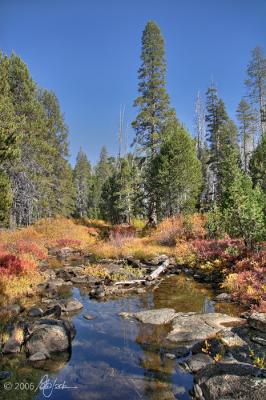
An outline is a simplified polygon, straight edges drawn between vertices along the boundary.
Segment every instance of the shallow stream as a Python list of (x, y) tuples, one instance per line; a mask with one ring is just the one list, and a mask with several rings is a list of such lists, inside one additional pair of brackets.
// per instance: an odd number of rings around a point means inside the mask
[[(212, 299), (215, 295), (210, 286), (195, 282), (192, 278), (181, 275), (168, 276), (155, 290), (150, 288), (144, 293), (107, 301), (99, 301), (90, 299), (88, 295), (77, 288), (73, 288), (72, 295), (81, 301), (85, 307), (79, 312), (72, 316), (77, 333), (72, 343), (72, 354), (63, 354), (54, 360), (46, 361), (37, 368), (33, 368), (24, 358), (6, 356), (2, 357), (0, 364), (0, 370), (11, 371), (12, 377), (8, 380), (11, 388), (1, 389), (0, 399), (13, 400), (25, 400), (29, 399), (40, 400), (47, 398), (61, 400), (133, 400), (141, 399), (158, 400), (191, 399), (190, 392), (193, 385), (193, 376), (183, 370), (179, 365), (180, 359), (169, 359), (166, 352), (175, 353), (175, 346), (165, 342), (164, 338), (169, 326), (148, 325), (120, 317), (119, 313), (125, 311), (129, 312), (157, 308), (173, 308), (178, 312), (207, 312), (218, 311), (237, 316), (239, 310), (234, 304), (215, 304)], [(84, 314), (89, 314), (93, 316), (93, 320), (84, 320)]]

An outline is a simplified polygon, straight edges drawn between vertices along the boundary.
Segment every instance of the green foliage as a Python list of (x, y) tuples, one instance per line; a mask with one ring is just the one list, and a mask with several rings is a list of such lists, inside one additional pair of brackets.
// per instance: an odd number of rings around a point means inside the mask
[(169, 102), (169, 97), (166, 91), (165, 85), (166, 65), (165, 58), (164, 41), (159, 28), (153, 21), (147, 23), (143, 32), (142, 39), (141, 66), (139, 70), (139, 91), (140, 95), (135, 101), (134, 105), (139, 107), (139, 112), (135, 120), (132, 125), (136, 132), (135, 141), (140, 151), (144, 153), (145, 159), (145, 167), (143, 168), (145, 193), (149, 223), (151, 225), (156, 224), (156, 210), (157, 206), (156, 183), (154, 180), (152, 163), (159, 149), (162, 138), (162, 127), (166, 121), (174, 116), (174, 112), (170, 109)]
[(255, 129), (256, 117), (254, 111), (246, 100), (242, 99), (239, 104), (237, 111), (237, 118), (239, 123), (239, 127), (241, 144), (241, 158), (243, 170), (247, 173), (249, 170), (249, 163), (253, 147), (255, 133)]
[(163, 140), (160, 151), (154, 162), (154, 173), (156, 177), (156, 191), (158, 195), (158, 204), (160, 204), (160, 209), (161, 217), (167, 217), (194, 210), (197, 202), (202, 184), (201, 164), (197, 157), (195, 143), (186, 130), (176, 121), (172, 121), (165, 126), (163, 133)]
[(141, 150), (145, 151), (147, 155), (154, 154), (160, 143), (161, 139), (161, 134), (162, 124), (172, 112), (169, 106), (169, 98), (165, 86), (166, 64), (165, 59), (164, 40), (161, 34), (160, 29), (154, 21), (149, 21), (144, 29), (142, 37), (142, 48), (141, 57), (142, 63), (139, 72), (139, 91), (140, 95), (135, 101), (134, 105), (139, 107), (140, 111), (136, 119), (132, 124), (136, 132), (135, 142), (140, 146)]
[(250, 163), (250, 170), (251, 174), (254, 184), (259, 184), (262, 188), (265, 194), (266, 194), (266, 134), (264, 134), (261, 139), (261, 140), (258, 145), (253, 154)]
[(266, 111), (265, 107), (266, 97), (266, 59), (264, 55), (262, 47), (256, 46), (252, 51), (252, 57), (250, 62), (247, 68), (247, 72), (248, 78), (245, 83), (248, 89), (248, 93), (251, 103), (255, 104), (257, 108), (257, 113), (259, 118), (260, 124), (260, 128), (261, 136), (266, 133), (266, 121), (265, 117)]
[(10, 183), (8, 178), (4, 172), (0, 171), (0, 194), (1, 192), (0, 201), (0, 220), (3, 224), (8, 222), (9, 211), (12, 204), (12, 195)]
[(77, 156), (76, 164), (74, 170), (74, 182), (76, 190), (76, 209), (75, 214), (79, 217), (86, 217), (88, 212), (89, 194), (91, 182), (91, 166), (89, 162), (85, 153), (84, 153), (81, 148)]
[(101, 211), (101, 215), (107, 220), (115, 224), (126, 223), (130, 223), (133, 216), (136, 216), (135, 197), (135, 179), (136, 167), (134, 157), (131, 155), (117, 160), (117, 164), (112, 175), (108, 178), (103, 186), (100, 205)]
[(114, 171), (114, 159), (108, 156), (107, 150), (104, 146), (101, 150), (99, 160), (94, 170), (94, 173), (91, 180), (91, 184), (89, 193), (88, 204), (89, 205), (88, 210), (88, 216), (91, 218), (102, 218), (101, 209), (101, 199), (104, 188), (105, 183), (110, 177)]
[(231, 185), (229, 191), (229, 201), (228, 206), (224, 211), (224, 218), (226, 230), (232, 237), (236, 237), (243, 238), (247, 247), (252, 249), (256, 243), (263, 241), (266, 237), (265, 220), (265, 216), (263, 212), (265, 205), (265, 197), (259, 185), (253, 188), (251, 179), (243, 173), (239, 172), (236, 176)]
[(216, 202), (207, 214), (207, 217), (205, 226), (208, 232), (209, 237), (212, 238), (221, 238), (224, 234), (224, 230), (223, 215), (221, 210), (218, 206)]

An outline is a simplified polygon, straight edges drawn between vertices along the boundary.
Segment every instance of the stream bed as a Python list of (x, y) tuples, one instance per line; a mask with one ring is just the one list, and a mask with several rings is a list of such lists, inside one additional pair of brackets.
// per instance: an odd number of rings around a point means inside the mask
[[(217, 311), (232, 315), (238, 315), (241, 311), (236, 305), (228, 303), (215, 303), (213, 299), (215, 294), (209, 285), (196, 282), (191, 278), (182, 274), (166, 277), (157, 288), (150, 288), (140, 294), (134, 294), (124, 297), (100, 301), (90, 298), (86, 291), (76, 287), (72, 288), (72, 296), (79, 300), (85, 306), (79, 312), (69, 316), (75, 326), (77, 333), (72, 343), (71, 353), (63, 353), (55, 359), (37, 363), (34, 367), (22, 356), (3, 356), (0, 362), (0, 371), (9, 371), (12, 375), (4, 383), (9, 382), (9, 386), (1, 389), (0, 398), (8, 400), (25, 400), (29, 399), (42, 400), (46, 398), (61, 400), (135, 400), (139, 399), (162, 400), (184, 400), (191, 399), (190, 391), (193, 386), (193, 375), (185, 371), (180, 365), (181, 359), (171, 359), (168, 353), (175, 350), (176, 345), (168, 343), (163, 340), (171, 327), (164, 325), (142, 324), (135, 320), (125, 319), (119, 316), (119, 312), (132, 312), (149, 309), (172, 308), (179, 312), (210, 312)], [(88, 314), (94, 318), (88, 321), (83, 317)]]

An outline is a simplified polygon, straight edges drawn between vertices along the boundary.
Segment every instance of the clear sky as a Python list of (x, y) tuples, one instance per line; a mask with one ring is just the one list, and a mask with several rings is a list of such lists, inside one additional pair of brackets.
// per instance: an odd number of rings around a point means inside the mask
[[(102, 145), (106, 145), (111, 154), (117, 151), (117, 134), (120, 104), (126, 104), (126, 120), (130, 124), (136, 112), (132, 105), (137, 93), (137, 70), (140, 64), (141, 35), (147, 21), (152, 19), (158, 23), (165, 39), (167, 62), (167, 86), (172, 104), (176, 109), (178, 118), (193, 132), (193, 117), (195, 96), (198, 90), (204, 93), (212, 77), (218, 87), (220, 96), (224, 99), (230, 116), (234, 118), (238, 102), (245, 92), (244, 86), (245, 70), (250, 57), (250, 50), (259, 44), (266, 52), (266, 0), (0, 0), (0, 49), (9, 54), (13, 50), (27, 63), (34, 79), (40, 86), (53, 90), (58, 97), (70, 131), (70, 140), (71, 162), (75, 160), (76, 154), (80, 146), (86, 151), (91, 161), (95, 163)], [(131, 138), (133, 133), (130, 127)]]

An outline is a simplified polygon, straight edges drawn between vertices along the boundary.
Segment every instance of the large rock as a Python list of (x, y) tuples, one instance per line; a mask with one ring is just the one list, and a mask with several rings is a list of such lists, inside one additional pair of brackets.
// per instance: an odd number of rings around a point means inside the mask
[(21, 347), (21, 345), (19, 341), (14, 338), (10, 337), (4, 345), (3, 348), (3, 353), (6, 354), (13, 354), (20, 353)]
[(127, 318), (128, 317), (133, 317), (143, 323), (153, 324), (157, 325), (166, 324), (172, 321), (176, 314), (174, 309), (163, 308), (165, 309), (160, 309), (148, 310), (135, 313), (121, 313), (120, 315)]
[(43, 314), (44, 313), (42, 309), (38, 307), (31, 307), (28, 311), (28, 315), (31, 317), (41, 317)]
[(197, 373), (195, 377), (196, 387), (195, 391), (197, 398), (201, 398), (198, 393), (202, 393), (203, 399), (208, 400), (261, 400), (266, 398), (266, 381), (258, 376), (259, 370), (251, 365), (242, 363), (217, 363), (208, 365)]
[(201, 369), (205, 367), (208, 365), (213, 363), (213, 359), (207, 354), (201, 353), (194, 355), (185, 362), (186, 365), (191, 372), (194, 373), (198, 372)]
[(215, 298), (216, 301), (219, 302), (227, 302), (229, 301), (230, 303), (231, 299), (231, 295), (227, 293), (222, 293), (218, 295)]
[(72, 312), (77, 311), (83, 308), (83, 304), (78, 300), (75, 298), (72, 298), (68, 299), (64, 299), (60, 301), (59, 300), (59, 304), (63, 312)]
[(174, 342), (191, 342), (195, 341), (204, 340), (213, 337), (220, 331), (234, 326), (241, 325), (246, 322), (242, 319), (228, 316), (228, 315), (217, 313), (200, 314), (194, 313), (177, 313), (172, 323), (173, 328), (172, 331), (168, 334), (167, 339)]
[(26, 343), (26, 351), (30, 356), (40, 352), (44, 354), (47, 357), (49, 357), (50, 353), (59, 352), (65, 351), (69, 349), (71, 345), (71, 341), (75, 334), (75, 329), (73, 325), (70, 321), (58, 320), (42, 319), (32, 327), (30, 331), (31, 333)]
[(265, 333), (266, 333), (266, 313), (260, 313), (256, 312), (256, 313), (251, 314), (248, 320), (249, 325), (253, 328), (261, 331)]

